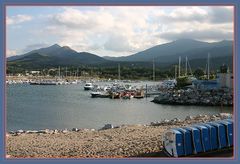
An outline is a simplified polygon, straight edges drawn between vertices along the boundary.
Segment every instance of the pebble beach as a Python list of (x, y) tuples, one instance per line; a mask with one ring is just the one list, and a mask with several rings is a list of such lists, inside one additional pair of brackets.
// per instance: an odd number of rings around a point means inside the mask
[(148, 125), (124, 125), (96, 130), (94, 129), (80, 129), (74, 128), (71, 130), (49, 130), (49, 129), (37, 131), (26, 131), (20, 130), (13, 132), (8, 132), (6, 135), (6, 153), (8, 158), (118, 158), (141, 157), (145, 154), (162, 151), (162, 136), (165, 130), (174, 127), (179, 127), (202, 122), (213, 121), (228, 118), (232, 118), (232, 114), (226, 113), (220, 113), (216, 115), (207, 115), (187, 116), (186, 119), (182, 120), (175, 118), (171, 120), (164, 120), (157, 122), (153, 122)]

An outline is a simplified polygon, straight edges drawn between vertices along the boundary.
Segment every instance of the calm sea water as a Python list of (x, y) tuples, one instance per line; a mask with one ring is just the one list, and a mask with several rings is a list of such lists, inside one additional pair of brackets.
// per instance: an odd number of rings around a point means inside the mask
[[(228, 107), (220, 108), (222, 107), (210, 107), (188, 106), (179, 106), (163, 105), (152, 103), (153, 97), (138, 99), (125, 100), (117, 99), (114, 100), (106, 98), (91, 98), (89, 91), (83, 91), (83, 84), (50, 86), (43, 86), (16, 84), (16, 85), (7, 85), (7, 131), (22, 129), (26, 130), (35, 129), (62, 129), (66, 128), (70, 129), (74, 127), (79, 128), (93, 128), (97, 129), (103, 127), (105, 124), (110, 123), (114, 125), (129, 124), (149, 124), (150, 122), (176, 118), (184, 119), (187, 115), (208, 114), (215, 114), (221, 112), (232, 112), (232, 108)], [(142, 85), (146, 85), (143, 82)]]

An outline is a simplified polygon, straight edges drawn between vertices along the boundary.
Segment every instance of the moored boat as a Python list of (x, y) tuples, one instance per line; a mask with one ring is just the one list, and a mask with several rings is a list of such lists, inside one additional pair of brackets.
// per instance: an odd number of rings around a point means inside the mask
[(84, 87), (84, 90), (90, 90), (94, 88), (93, 84), (91, 83), (86, 83)]
[(144, 90), (137, 90), (134, 95), (134, 98), (144, 98)]
[(101, 92), (97, 91), (93, 92), (91, 92), (91, 97), (94, 98), (106, 98), (110, 97), (110, 94), (106, 92), (106, 93)]

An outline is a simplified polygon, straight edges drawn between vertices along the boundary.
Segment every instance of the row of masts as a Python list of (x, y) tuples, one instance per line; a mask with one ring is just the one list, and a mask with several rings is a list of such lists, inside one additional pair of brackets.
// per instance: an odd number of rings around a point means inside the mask
[[(188, 66), (189, 68), (190, 73), (192, 76), (192, 72), (190, 64), (188, 60), (188, 58), (186, 55), (185, 62), (185, 76), (189, 75), (188, 74)], [(209, 78), (210, 67), (210, 63), (209, 61), (210, 55), (208, 52), (207, 65), (207, 78), (209, 81), (210, 76)], [(182, 76), (181, 75), (181, 56), (179, 56), (178, 74), (178, 77)], [(153, 69), (153, 73), (152, 76), (154, 82), (155, 80), (155, 62), (153, 58), (153, 66), (152, 64)], [(120, 64), (118, 64), (118, 78), (120, 81), (121, 77), (121, 73)], [(177, 67), (175, 64), (175, 80), (177, 77)], [(59, 74), (58, 76), (61, 77), (60, 68), (59, 66), (58, 70)], [(67, 67), (65, 68), (66, 70), (66, 75), (65, 75), (67, 78)], [(78, 68), (77, 70), (77, 77), (78, 75)]]
[[(192, 72), (190, 64), (188, 60), (188, 58), (186, 55), (185, 60), (185, 76), (188, 76), (188, 67), (189, 69), (191, 76), (193, 75)], [(175, 66), (175, 80), (177, 77), (177, 69), (178, 71), (178, 77), (181, 77), (181, 56), (179, 56), (179, 62), (178, 67), (178, 69), (176, 64)], [(207, 67), (207, 78), (209, 81), (210, 77), (210, 55), (208, 52), (207, 65), (206, 63)], [(153, 74), (152, 76), (154, 82), (155, 80), (155, 62), (153, 58)]]
[[(58, 70), (58, 78), (59, 78), (63, 77), (61, 75), (61, 68), (59, 65)], [(74, 76), (77, 77), (79, 76), (79, 69), (78, 67), (76, 72), (74, 72)], [(69, 72), (66, 66), (65, 69), (65, 77), (68, 77), (68, 72)], [(72, 75), (70, 71), (70, 77)]]
[[(185, 76), (189, 75), (188, 74), (188, 66), (190, 70), (190, 72), (191, 76), (192, 74), (192, 72), (190, 64), (188, 60), (188, 58), (186, 55), (185, 62)], [(207, 78), (209, 81), (210, 77), (210, 55), (208, 52), (207, 62), (206, 66), (207, 68), (206, 75), (207, 73)], [(178, 77), (182, 76), (181, 75), (181, 56), (179, 56), (179, 60), (178, 71)], [(177, 68), (175, 64), (175, 80), (177, 76)]]
[[(192, 75), (192, 72), (190, 64), (188, 60), (188, 58), (186, 55), (185, 60), (185, 76), (188, 76), (188, 67), (191, 75)], [(178, 73), (178, 77), (182, 76), (181, 75), (181, 55), (179, 58)], [(176, 74), (177, 71), (177, 68), (175, 64), (175, 80), (177, 76), (177, 72)]]

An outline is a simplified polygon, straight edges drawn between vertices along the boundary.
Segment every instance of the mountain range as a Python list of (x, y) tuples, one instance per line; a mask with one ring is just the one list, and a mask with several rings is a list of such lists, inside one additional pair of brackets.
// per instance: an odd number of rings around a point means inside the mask
[(212, 58), (213, 57), (232, 56), (233, 47), (233, 42), (224, 40), (219, 42), (210, 43), (204, 42), (188, 39), (181, 39), (169, 43), (158, 45), (132, 55), (124, 57), (105, 57), (105, 59), (117, 61), (154, 61), (152, 60), (162, 63), (166, 62), (168, 63), (173, 61), (173, 60), (177, 61), (180, 55), (182, 57), (188, 56), (188, 59), (206, 58), (209, 52)]
[(40, 68), (45, 67), (68, 66), (79, 66), (83, 65), (100, 66), (113, 66), (118, 64), (116, 63), (121, 63), (124, 65), (131, 65), (133, 64), (142, 66), (146, 65), (150, 66), (153, 60), (160, 66), (166, 67), (177, 63), (180, 55), (183, 59), (187, 56), (190, 63), (193, 68), (201, 67), (205, 67), (208, 54), (210, 54), (211, 61), (218, 61), (212, 65), (215, 67), (219, 67), (219, 65), (226, 64), (232, 68), (233, 41), (229, 41), (225, 40), (218, 42), (211, 43), (205, 42), (189, 39), (180, 39), (175, 41), (155, 46), (145, 50), (128, 56), (120, 57), (101, 57), (97, 55), (86, 52), (78, 52), (66, 46), (62, 46), (62, 47), (57, 44), (52, 45), (52, 46), (31, 51), (25, 54), (9, 57), (7, 59), (7, 66), (13, 66), (27, 68)]

